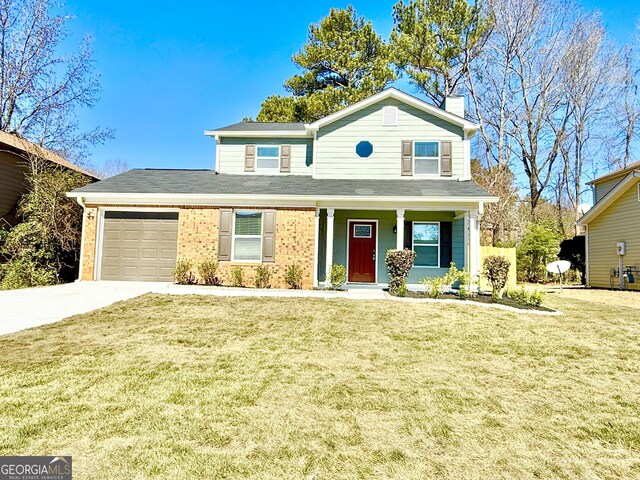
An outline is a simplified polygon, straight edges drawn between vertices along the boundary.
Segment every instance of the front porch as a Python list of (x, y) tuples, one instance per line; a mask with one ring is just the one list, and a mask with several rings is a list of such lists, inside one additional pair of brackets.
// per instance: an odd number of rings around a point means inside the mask
[(314, 286), (319, 287), (328, 286), (328, 277), (332, 264), (340, 264), (347, 268), (347, 287), (387, 286), (389, 281), (385, 263), (386, 250), (408, 248), (416, 251), (417, 255), (415, 264), (407, 280), (407, 284), (417, 286), (421, 278), (441, 276), (448, 271), (450, 262), (454, 262), (459, 269), (467, 268), (473, 275), (479, 275), (479, 217), (482, 205), (475, 204), (475, 208), (451, 209), (433, 207), (429, 209), (409, 208), (378, 209), (372, 210), (330, 207), (317, 209), (315, 219)]

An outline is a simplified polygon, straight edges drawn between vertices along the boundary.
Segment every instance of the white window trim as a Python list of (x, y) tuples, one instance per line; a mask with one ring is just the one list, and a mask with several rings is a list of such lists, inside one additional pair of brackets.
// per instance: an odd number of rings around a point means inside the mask
[[(381, 119), (382, 126), (387, 127), (397, 127), (399, 122), (399, 114), (398, 116), (399, 110), (397, 106), (390, 105), (392, 106), (384, 106), (382, 109), (382, 121)], [(394, 109), (395, 113), (395, 123), (385, 123), (385, 111), (389, 109)]]
[[(231, 261), (241, 263), (263, 263), (263, 250), (264, 222), (264, 212), (261, 210), (233, 210), (232, 240), (231, 245)], [(255, 238), (259, 236), (255, 235), (236, 235), (235, 231), (236, 227), (236, 213), (261, 213), (261, 223), (260, 244), (260, 259), (235, 259), (235, 242), (236, 238)]]
[[(353, 224), (354, 232), (354, 238), (372, 238), (372, 228), (371, 224), (366, 224), (362, 223), (362, 224), (355, 223)], [(369, 235), (365, 236), (356, 236), (355, 233), (355, 229), (360, 226), (363, 227), (369, 227)]]
[[(281, 158), (282, 154), (281, 149), (281, 145), (275, 145), (262, 144), (256, 145), (255, 156), (255, 171), (263, 173), (279, 173), (281, 166)], [(267, 157), (261, 156), (263, 157), (258, 156), (258, 152), (259, 148), (271, 148), (276, 147), (278, 150), (278, 166), (275, 168), (264, 168), (258, 167), (258, 159), (272, 159), (276, 157)]]
[[(414, 234), (413, 228), (415, 224), (434, 224), (438, 226), (438, 239), (437, 248), (438, 252), (437, 256), (438, 264), (437, 266), (417, 265), (414, 264), (414, 268), (427, 268), (432, 269), (441, 268), (440, 262), (441, 254), (441, 221), (411, 221), (412, 250), (417, 253), (415, 249)], [(433, 247), (437, 245), (419, 245), (425, 247)]]
[[(421, 178), (437, 178), (441, 176), (441, 141), (432, 139), (421, 139), (413, 141), (412, 148), (413, 176)], [(420, 174), (416, 173), (416, 164), (415, 166), (416, 159), (437, 159), (437, 164), (438, 172), (433, 174)], [(438, 143), (438, 157), (416, 157), (415, 153), (416, 143)]]

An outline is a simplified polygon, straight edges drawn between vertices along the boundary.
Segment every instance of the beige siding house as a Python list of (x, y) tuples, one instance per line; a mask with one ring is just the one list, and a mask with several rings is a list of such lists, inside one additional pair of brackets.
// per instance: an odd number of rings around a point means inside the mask
[(618, 170), (590, 182), (593, 189), (596, 202), (593, 208), (579, 220), (579, 224), (586, 227), (587, 285), (591, 287), (640, 290), (640, 162), (636, 162), (623, 169)]

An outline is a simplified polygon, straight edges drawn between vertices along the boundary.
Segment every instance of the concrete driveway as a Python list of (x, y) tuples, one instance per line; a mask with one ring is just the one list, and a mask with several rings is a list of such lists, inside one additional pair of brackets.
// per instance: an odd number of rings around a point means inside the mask
[(117, 301), (126, 300), (149, 292), (166, 293), (171, 284), (166, 283), (140, 282), (114, 282), (101, 281), (97, 282), (81, 282), (45, 287), (16, 290), (0, 291), (0, 335), (55, 322), (70, 316), (83, 313), (107, 306)]

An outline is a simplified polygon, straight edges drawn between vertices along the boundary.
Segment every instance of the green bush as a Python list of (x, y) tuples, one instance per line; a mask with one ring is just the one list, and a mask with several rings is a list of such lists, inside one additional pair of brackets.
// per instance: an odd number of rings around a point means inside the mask
[[(390, 279), (389, 290), (390, 294), (395, 295), (404, 296), (406, 293), (406, 279), (410, 272), (414, 264), (416, 253), (413, 251), (408, 249), (400, 250), (392, 250), (387, 251), (385, 258), (385, 262)], [(400, 289), (403, 289), (404, 295), (399, 295)]]
[(539, 306), (541, 305), (546, 295), (546, 291), (542, 289), (528, 289), (524, 287), (519, 288), (507, 290), (506, 295), (508, 297), (528, 305)]
[(551, 262), (557, 260), (560, 249), (560, 245), (562, 237), (554, 228), (543, 224), (531, 224), (517, 249), (517, 272), (518, 280), (522, 282), (530, 282), (537, 283), (545, 281), (547, 277), (546, 265)]
[(188, 259), (178, 259), (175, 264), (173, 271), (173, 277), (176, 283), (185, 285), (186, 284), (196, 284), (196, 278), (192, 270), (193, 266), (193, 262)]
[(218, 268), (218, 263), (215, 259), (211, 259), (202, 260), (198, 265), (198, 272), (200, 277), (205, 285), (216, 285), (216, 286), (221, 284), (220, 278), (216, 275)]
[(284, 278), (285, 282), (290, 289), (302, 289), (302, 270), (300, 266), (296, 264), (286, 266)]
[(234, 266), (229, 270), (228, 274), (228, 278), (231, 286), (236, 287), (242, 287), (244, 283), (244, 272), (240, 266)]
[(268, 266), (264, 265), (258, 265), (256, 268), (255, 278), (254, 279), (254, 283), (256, 288), (271, 288), (270, 282), (271, 276), (271, 272)]
[(345, 266), (337, 264), (332, 264), (330, 272), (330, 283), (332, 288), (337, 289), (342, 287), (346, 282), (346, 270)]
[(420, 280), (420, 283), (430, 288), (428, 292), (431, 298), (439, 298), (444, 291), (446, 287), (452, 287), (457, 284), (458, 288), (458, 293), (461, 299), (465, 300), (469, 298), (471, 290), (471, 274), (466, 270), (458, 270), (454, 262), (451, 262), (449, 271), (441, 277), (427, 278)]
[(408, 289), (405, 281), (397, 288), (396, 295), (396, 296), (401, 297), (405, 297), (408, 291)]
[(52, 266), (47, 267), (41, 266), (26, 258), (13, 260), (0, 266), (0, 290), (6, 290), (24, 288), (49, 285), (56, 283), (56, 271)]
[(503, 290), (507, 282), (510, 263), (506, 257), (502, 256), (489, 256), (484, 259), (483, 266), (483, 273), (491, 285), (492, 287), (492, 298), (495, 302), (502, 298)]

